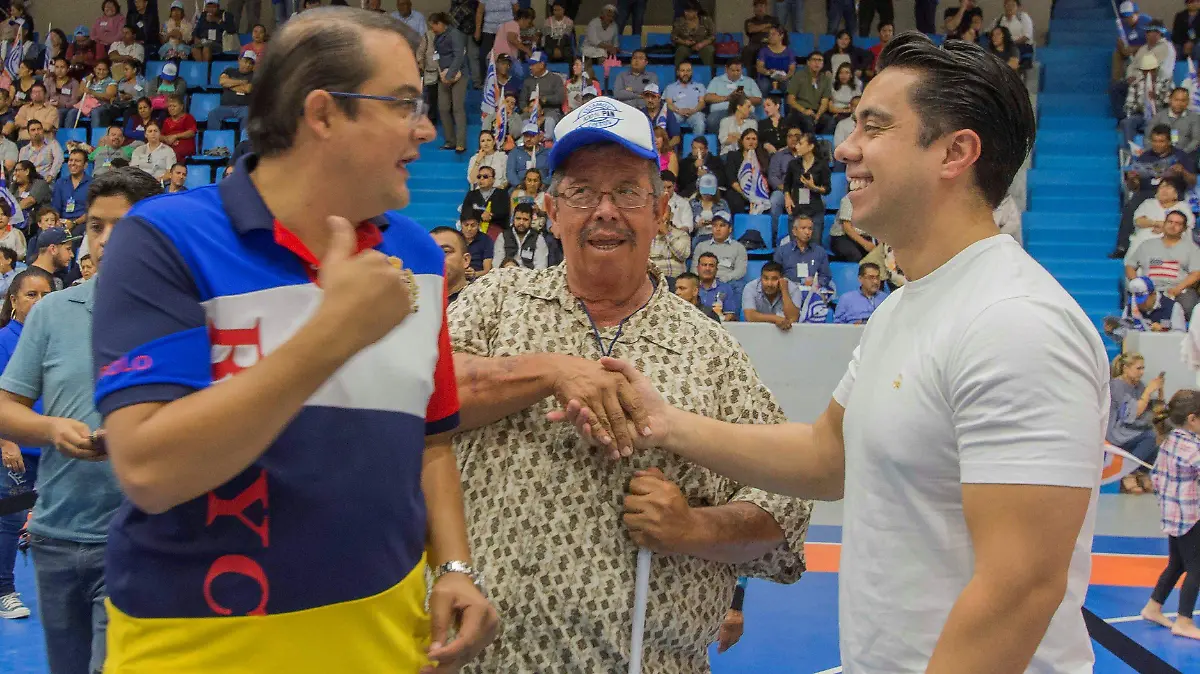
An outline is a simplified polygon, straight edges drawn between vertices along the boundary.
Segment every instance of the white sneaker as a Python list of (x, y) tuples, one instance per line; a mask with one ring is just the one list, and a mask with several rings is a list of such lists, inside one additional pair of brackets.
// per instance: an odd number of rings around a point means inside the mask
[(11, 619), (19, 619), (29, 617), (31, 613), (28, 607), (23, 604), (18, 593), (14, 592), (0, 597), (0, 618)]

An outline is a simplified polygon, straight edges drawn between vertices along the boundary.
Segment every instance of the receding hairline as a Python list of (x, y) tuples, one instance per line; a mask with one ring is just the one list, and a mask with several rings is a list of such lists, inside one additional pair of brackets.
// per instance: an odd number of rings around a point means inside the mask
[(393, 20), (392, 26), (374, 25), (366, 25), (353, 19), (353, 12), (366, 12), (355, 8), (330, 6), (311, 9), (294, 16), (272, 37), (272, 44), (278, 49), (286, 49), (295, 48), (295, 44), (309, 37), (319, 30), (327, 30), (333, 28), (344, 28), (355, 32), (363, 39), (372, 34), (393, 34), (401, 38), (408, 47), (415, 62), (415, 46), (420, 38), (404, 24)]

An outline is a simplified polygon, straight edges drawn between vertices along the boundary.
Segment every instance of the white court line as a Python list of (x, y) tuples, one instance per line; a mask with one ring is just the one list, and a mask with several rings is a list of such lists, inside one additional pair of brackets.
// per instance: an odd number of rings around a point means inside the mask
[(816, 674), (841, 674), (843, 668), (840, 666), (832, 668), (813, 673)]
[[(1105, 619), (1105, 622), (1111, 624), (1117, 624), (1140, 621), (1144, 620), (1140, 614), (1139, 615), (1118, 617), (1115, 618)], [(1168, 618), (1176, 618), (1178, 613), (1165, 613), (1164, 616)]]

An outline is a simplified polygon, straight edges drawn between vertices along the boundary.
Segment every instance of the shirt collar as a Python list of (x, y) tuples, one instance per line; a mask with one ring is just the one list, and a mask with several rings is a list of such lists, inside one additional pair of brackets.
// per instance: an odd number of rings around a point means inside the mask
[(72, 295), (68, 296), (68, 301), (79, 304), (83, 304), (90, 314), (93, 309), (95, 282), (95, 277), (92, 279), (77, 286), (78, 291)]

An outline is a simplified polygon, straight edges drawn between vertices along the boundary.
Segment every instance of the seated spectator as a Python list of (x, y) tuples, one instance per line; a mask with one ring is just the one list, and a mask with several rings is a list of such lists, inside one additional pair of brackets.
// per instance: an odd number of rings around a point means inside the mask
[(0, 26), (0, 40), (10, 42), (17, 36), (20, 29), (25, 28), (33, 31), (34, 19), (29, 13), (25, 0), (13, 0), (7, 4), (6, 20)]
[(531, 225), (535, 230), (541, 231), (545, 229), (546, 221), (546, 210), (545, 206), (548, 196), (542, 181), (541, 173), (536, 169), (529, 169), (524, 173), (522, 181), (510, 191), (510, 199), (512, 211), (515, 215), (517, 207), (522, 204), (529, 204), (533, 209), (533, 221)]
[(1188, 237), (1184, 236), (1187, 229), (1187, 218), (1181, 210), (1174, 209), (1167, 212), (1162, 229), (1162, 236), (1145, 240), (1127, 254), (1124, 261), (1126, 279), (1130, 281), (1141, 276), (1147, 276), (1169, 298), (1179, 303), (1183, 310), (1185, 318), (1189, 320), (1196, 305), (1200, 300), (1196, 287), (1200, 280), (1200, 247)]
[(146, 142), (145, 129), (148, 124), (156, 122), (159, 115), (154, 114), (150, 100), (144, 97), (137, 101), (132, 112), (126, 115), (126, 120), (123, 131), (125, 137), (135, 143), (142, 143)]
[(42, 208), (51, 206), (52, 195), (51, 188), (38, 172), (36, 167), (29, 160), (20, 160), (14, 167), (10, 186), (10, 190), (16, 199), (24, 221), (31, 222), (33, 214)]
[[(168, 42), (173, 31), (180, 31), (179, 40), (184, 43), (190, 43), (193, 38), (193, 22), (186, 17), (183, 0), (171, 0), (168, 19), (162, 23), (160, 34), (161, 40), (164, 44)], [(188, 52), (190, 53), (190, 46)]]
[(664, 131), (668, 138), (668, 145), (673, 151), (681, 141), (682, 131), (674, 114), (663, 104), (658, 84), (652, 82), (646, 85), (642, 93), (643, 109), (655, 127)]
[(104, 0), (102, 4), (102, 14), (93, 23), (91, 33), (96, 42), (107, 48), (120, 40), (125, 23), (125, 17), (121, 12), (120, 6), (116, 0)]
[(66, 57), (70, 64), (71, 76), (77, 79), (82, 79), (84, 75), (90, 73), (97, 62), (103, 57), (104, 49), (100, 44), (90, 38), (88, 27), (80, 25), (74, 30), (72, 43), (67, 48)]
[(220, 130), (223, 121), (227, 118), (236, 118), (239, 130), (244, 130), (250, 96), (252, 89), (252, 80), (257, 57), (252, 50), (241, 53), (237, 67), (226, 68), (219, 77), (219, 83), (222, 88), (220, 104), (209, 113), (207, 120), (207, 130), (211, 131)]
[(186, 183), (188, 175), (188, 168), (186, 164), (181, 163), (177, 163), (172, 166), (164, 193), (175, 193), (184, 192), (188, 190)]
[(697, 195), (691, 202), (694, 223), (692, 230), (695, 244), (712, 237), (712, 224), (715, 217), (721, 213), (728, 213), (730, 209), (725, 199), (718, 197), (718, 181), (715, 173), (707, 173), (697, 181)]
[(12, 225), (11, 219), (14, 212), (12, 207), (5, 200), (0, 200), (0, 249), (7, 249), (13, 251), (18, 259), (24, 259), (26, 252), (26, 240), (23, 233)]
[(544, 52), (537, 51), (530, 57), (530, 76), (524, 80), (519, 101), (526, 101), (525, 115), (530, 114), (534, 91), (537, 92), (541, 107), (541, 122), (548, 134), (562, 117), (561, 108), (566, 99), (566, 88), (562, 77), (548, 70)]
[(62, 148), (55, 137), (47, 137), (43, 124), (37, 119), (32, 119), (25, 126), (29, 141), (25, 146), (21, 147), (18, 153), (18, 160), (28, 160), (35, 166), (39, 174), (46, 177), (47, 182), (53, 182), (58, 176), (64, 160)]
[[(856, 125), (856, 121), (854, 115), (861, 100), (861, 96), (855, 96), (850, 100), (849, 115), (838, 122), (834, 131), (833, 146), (834, 150), (852, 134)], [(839, 162), (835, 162), (839, 166), (844, 166)], [(845, 169), (836, 169), (840, 171)]]
[(1184, 190), (1181, 195), (1196, 184), (1196, 166), (1193, 158), (1179, 149), (1174, 147), (1171, 141), (1170, 127), (1165, 126), (1151, 128), (1150, 135), (1149, 149), (1140, 153), (1133, 161), (1126, 175), (1127, 181), (1132, 183), (1132, 178), (1136, 176), (1140, 184), (1140, 189), (1148, 192), (1153, 191), (1161, 178), (1172, 175), (1183, 180)]
[(126, 144), (126, 140), (124, 136), (122, 127), (114, 125), (109, 127), (107, 134), (101, 138), (100, 143), (95, 148), (91, 148), (85, 144), (79, 144), (83, 149), (90, 151), (89, 159), (93, 164), (93, 176), (97, 176), (102, 174), (113, 167), (112, 162), (116, 159), (123, 159), (127, 161), (131, 158), (133, 150), (132, 146)]
[(834, 260), (855, 263), (861, 262), (866, 255), (875, 248), (876, 244), (874, 240), (864, 234), (852, 224), (853, 207), (848, 195), (843, 197), (831, 228), (830, 253)]
[(169, 146), (161, 142), (161, 130), (157, 122), (151, 121), (145, 128), (145, 144), (141, 145), (134, 149), (130, 161), (131, 165), (144, 171), (161, 182), (167, 179), (172, 167), (176, 162), (176, 156), (174, 150)]
[(467, 37), (451, 24), (449, 16), (442, 11), (429, 15), (429, 30), (436, 36), (434, 46), (439, 69), (437, 102), (439, 110), (438, 115), (443, 125), (444, 150), (452, 149), (461, 154), (466, 151), (466, 117), (465, 100), (468, 81), (467, 66)]
[(232, 24), (232, 15), (221, 9), (218, 0), (205, 0), (204, 11), (201, 15), (197, 17), (193, 32), (194, 40), (192, 54), (194, 60), (204, 62), (211, 61), (214, 55), (220, 55), (223, 51), (223, 41), (226, 33), (237, 33), (237, 27)]
[(23, 60), (19, 63), (16, 76), (8, 87), (14, 105), (19, 108), (29, 103), (31, 88), (40, 81), (36, 73), (41, 67), (42, 63), (35, 61)]
[(781, 241), (773, 256), (773, 260), (783, 266), (783, 274), (790, 280), (812, 290), (822, 291), (832, 289), (832, 279), (828, 254), (822, 246), (816, 242), (813, 218), (801, 215), (791, 219), (790, 236)]
[(547, 179), (548, 167), (548, 151), (538, 152), (538, 143), (540, 131), (536, 125), (530, 122), (525, 124), (522, 130), (522, 145), (509, 152), (506, 173), (507, 181), (510, 186), (515, 186), (522, 182), (525, 172), (534, 167), (541, 172), (543, 181)]
[(0, 162), (3, 166), (4, 175), (10, 174), (13, 167), (18, 159), (19, 151), (15, 143), (4, 136), (0, 136)]
[(834, 314), (833, 322), (839, 324), (865, 324), (873, 312), (885, 300), (885, 295), (881, 292), (882, 276), (880, 267), (873, 263), (864, 263), (859, 265), (858, 278), (861, 287), (857, 290), (842, 293), (838, 300), (838, 304)]
[(785, 211), (785, 190), (784, 183), (789, 165), (796, 156), (795, 152), (804, 132), (797, 128), (789, 128), (786, 135), (786, 146), (780, 148), (771, 156), (768, 169), (768, 186), (770, 190), (771, 216), (774, 223)]
[(116, 108), (115, 112), (116, 116), (126, 116), (136, 112), (136, 101), (147, 96), (147, 84), (142, 74), (142, 64), (137, 62), (131, 62), (124, 70), (125, 76), (118, 83), (118, 96), (115, 104)]
[(1119, 122), (1126, 144), (1131, 144), (1138, 133), (1142, 132), (1147, 120), (1153, 117), (1160, 110), (1168, 107), (1168, 101), (1174, 84), (1170, 78), (1163, 79), (1157, 74), (1158, 60), (1151, 54), (1144, 54), (1139, 63), (1142, 75), (1133, 80), (1127, 91), (1124, 108), (1124, 118)]
[[(740, 141), (746, 131), (751, 130), (757, 131), (758, 122), (753, 116), (753, 105), (749, 99), (736, 93), (729, 98), (730, 108), (733, 113), (719, 122), (718, 139), (721, 145), (719, 154), (723, 156), (738, 150)], [(757, 133), (755, 139), (757, 143)]]
[(167, 96), (167, 109), (168, 115), (162, 122), (162, 140), (174, 150), (177, 162), (184, 163), (195, 153), (196, 145), (197, 124), (193, 116), (185, 112), (182, 94), (175, 94)]
[(739, 149), (726, 155), (724, 168), (730, 189), (725, 192), (732, 213), (744, 213), (757, 214), (769, 212), (770, 207), (769, 190), (764, 190), (765, 194), (758, 194), (756, 181), (760, 176), (765, 179), (770, 161), (768, 153), (759, 145), (757, 130), (748, 129), (743, 132), (739, 141)]
[(1129, 302), (1123, 317), (1123, 322), (1133, 330), (1155, 332), (1182, 332), (1187, 330), (1187, 323), (1182, 305), (1157, 289), (1153, 281), (1146, 275), (1127, 281), (1126, 288), (1129, 294)]
[[(694, 0), (689, 0), (681, 16), (674, 21), (671, 34), (671, 40), (676, 49), (674, 60), (676, 65), (689, 60), (694, 55), (698, 54), (702, 63), (708, 66), (713, 66), (715, 54), (714, 43), (716, 38), (715, 27), (712, 19), (706, 15), (702, 16), (699, 4)], [(740, 61), (731, 61), (730, 64), (736, 62), (741, 65)]]
[(872, 263), (880, 268), (882, 281), (889, 288), (894, 290), (906, 284), (907, 280), (902, 271), (896, 263), (894, 252), (886, 243), (881, 242), (862, 260), (862, 264)]
[(699, 310), (713, 320), (720, 322), (722, 318), (715, 313), (711, 307), (701, 302), (700, 297), (700, 277), (691, 272), (682, 272), (675, 280), (674, 290), (676, 295)]
[[(0, 247), (0, 293), (6, 293), (11, 283), (21, 270), (16, 267), (24, 256), (19, 256), (14, 250), (4, 247)], [(6, 211), (11, 211), (12, 207), (5, 203), (2, 208)]]
[[(257, 58), (256, 62), (261, 60), (265, 55), (269, 36), (265, 26), (261, 24), (255, 24), (252, 29), (251, 34), (251, 40), (240, 48), (242, 52), (249, 50), (255, 52)], [(399, 2), (407, 2), (411, 9), (411, 0), (399, 0)], [(416, 32), (419, 36), (424, 33), (423, 29)]]
[(871, 64), (864, 73), (863, 81), (868, 81), (874, 77), (878, 70), (878, 62), (881, 51), (894, 36), (894, 25), (891, 23), (881, 23), (878, 28), (879, 42), (867, 50), (871, 55)]
[(611, 83), (613, 97), (632, 106), (645, 111), (647, 106), (642, 95), (647, 85), (652, 84), (657, 88), (659, 83), (655, 73), (646, 71), (648, 60), (645, 50), (638, 49), (633, 52), (630, 64), (630, 70), (618, 73)]
[(95, 274), (96, 268), (90, 254), (85, 254), (80, 258), (79, 262), (81, 278), (74, 281), (73, 285), (77, 285), (89, 281)]
[(615, 5), (605, 4), (601, 10), (599, 16), (590, 21), (586, 30), (581, 47), (581, 53), (589, 70), (592, 79), (597, 79), (594, 67), (601, 64), (610, 56), (614, 56), (620, 52), (618, 44), (617, 27), (615, 23), (616, 11)]
[(54, 184), (50, 205), (61, 216), (62, 226), (70, 229), (84, 224), (87, 218), (88, 190), (92, 179), (86, 174), (87, 154), (83, 149), (76, 148), (71, 150), (67, 161), (68, 175)]
[(790, 163), (784, 180), (785, 200), (785, 209), (790, 216), (807, 215), (815, 222), (822, 223), (817, 232), (819, 241), (823, 223), (825, 207), (823, 196), (831, 191), (831, 170), (826, 160), (816, 154), (816, 138), (808, 133), (802, 135), (796, 146), (796, 158)]
[(1133, 251), (1144, 241), (1162, 236), (1167, 211), (1177, 210), (1185, 215), (1188, 231), (1192, 233), (1195, 223), (1194, 217), (1186, 203), (1182, 201), (1183, 187), (1182, 181), (1177, 177), (1169, 176), (1162, 179), (1156, 191), (1155, 198), (1145, 200), (1134, 213), (1133, 223), (1135, 229), (1129, 240), (1128, 250)]
[(656, 149), (659, 155), (659, 165), (660, 171), (669, 171), (673, 173), (679, 170), (679, 160), (677, 155), (673, 149), (671, 143), (671, 138), (668, 133), (664, 128), (656, 126), (654, 130)]
[(742, 305), (745, 322), (771, 323), (783, 331), (789, 331), (794, 323), (799, 322), (800, 316), (798, 305), (801, 301), (799, 285), (792, 284), (784, 277), (781, 265), (775, 262), (769, 262), (762, 267), (760, 278), (748, 282), (742, 292)]
[(944, 18), (943, 27), (944, 33), (948, 35), (959, 33), (961, 28), (969, 26), (972, 22), (973, 18), (977, 16), (982, 20), (983, 10), (976, 5), (975, 0), (961, 0), (961, 5), (946, 8), (943, 13)]
[[(786, 29), (782, 28), (778, 19), (769, 13), (768, 0), (755, 0), (752, 4), (752, 16), (744, 20), (743, 31), (745, 35), (745, 45), (742, 49), (740, 59), (746, 72), (752, 77), (759, 77), (762, 73), (757, 67), (757, 63), (760, 52), (769, 41), (769, 32), (772, 27), (780, 28), (781, 33), (786, 34)], [(767, 89), (760, 84), (760, 88)]]
[(741, 61), (731, 60), (726, 64), (724, 73), (712, 79), (703, 98), (708, 107), (706, 129), (717, 129), (723, 119), (731, 113), (731, 102), (734, 94), (749, 100), (752, 107), (761, 104), (762, 94), (754, 80), (743, 75)]
[(854, 76), (849, 64), (843, 63), (837, 67), (832, 87), (832, 95), (829, 106), (829, 113), (839, 122), (850, 117), (851, 113), (850, 105), (853, 99), (861, 96), (863, 89), (862, 83)]
[(740, 287), (746, 272), (747, 262), (747, 253), (745, 247), (739, 242), (731, 238), (732, 228), (731, 221), (733, 216), (727, 211), (721, 211), (713, 214), (711, 225), (712, 238), (700, 241), (693, 247), (693, 268), (698, 264), (700, 256), (707, 253), (715, 255), (718, 260), (717, 277), (722, 281), (730, 284), (735, 290)]
[(1177, 57), (1173, 44), (1165, 36), (1165, 27), (1159, 22), (1155, 21), (1148, 26), (1145, 32), (1145, 43), (1138, 47), (1126, 67), (1126, 77), (1131, 80), (1140, 77), (1146, 69), (1141, 65), (1145, 55), (1150, 54), (1154, 56), (1158, 65), (1156, 73), (1159, 79), (1172, 82), (1174, 75), (1174, 69)]
[(189, 60), (192, 56), (192, 47), (186, 41), (182, 30), (173, 27), (168, 33), (165, 42), (159, 47), (158, 56), (160, 60), (176, 61)]
[(490, 130), (485, 129), (479, 133), (479, 150), (469, 161), (467, 174), (468, 182), (472, 188), (477, 186), (480, 178), (479, 169), (483, 167), (489, 167), (493, 169), (494, 187), (501, 189), (506, 189), (508, 185), (506, 173), (508, 157), (507, 153), (497, 149), (495, 134)]
[(699, 279), (699, 302), (704, 305), (710, 307), (715, 314), (721, 317), (722, 321), (734, 321), (741, 312), (741, 294), (735, 291), (732, 285), (719, 279), (718, 275), (719, 259), (713, 252), (700, 252), (696, 257), (693, 265), (695, 272)]
[(107, 57), (112, 65), (113, 77), (119, 80), (125, 78), (126, 69), (131, 67), (135, 63), (140, 66), (146, 61), (145, 45), (136, 41), (136, 27), (127, 25), (122, 28), (121, 39), (110, 46), (107, 53)]
[(786, 140), (789, 130), (795, 126), (793, 120), (785, 119), (783, 115), (782, 99), (777, 96), (771, 95), (763, 99), (764, 118), (758, 121), (758, 135), (761, 146), (772, 156), (781, 149), (786, 148)]
[(1177, 87), (1171, 93), (1168, 106), (1160, 109), (1154, 117), (1146, 124), (1147, 128), (1153, 129), (1159, 126), (1167, 126), (1170, 130), (1171, 144), (1186, 154), (1193, 155), (1200, 147), (1200, 114), (1189, 109), (1190, 96), (1188, 90), (1183, 87)]
[(58, 212), (53, 208), (49, 206), (45, 206), (38, 209), (35, 213), (34, 224), (26, 227), (27, 233), (27, 244), (33, 244), (38, 233), (60, 226), (60, 218)]
[(523, 80), (513, 73), (513, 66), (512, 57), (507, 54), (496, 54), (496, 82), (504, 93), (519, 96), (523, 85)]
[[(1154, 464), (1158, 451), (1158, 442), (1152, 423), (1153, 417), (1152, 404), (1156, 398), (1160, 403), (1163, 398), (1164, 378), (1161, 374), (1150, 381), (1149, 385), (1143, 382), (1145, 366), (1143, 355), (1132, 352), (1124, 352), (1115, 357), (1111, 364), (1110, 399), (1110, 417), (1105, 439), (1109, 443), (1127, 451), (1146, 463)], [(1151, 486), (1144, 481), (1140, 484), (1138, 474), (1129, 474), (1121, 480), (1122, 493), (1145, 493)]]
[(697, 190), (697, 182), (700, 177), (706, 174), (717, 176), (718, 185), (725, 180), (723, 165), (717, 157), (709, 152), (707, 137), (702, 136), (694, 136), (691, 145), (691, 154), (681, 159), (678, 177), (678, 191), (685, 196), (690, 196), (695, 194)]
[(707, 119), (704, 113), (706, 92), (706, 87), (692, 80), (693, 74), (693, 65), (684, 61), (676, 66), (676, 81), (667, 86), (663, 93), (663, 98), (668, 109), (691, 128), (693, 134), (704, 136), (707, 128)]
[(959, 40), (970, 43), (979, 44), (983, 31), (983, 21), (982, 16), (972, 16), (970, 24), (960, 24), (959, 29), (955, 32), (946, 34), (946, 40)]
[(796, 56), (789, 46), (784, 44), (785, 34), (784, 29), (776, 25), (769, 29), (766, 43), (758, 50), (755, 60), (755, 69), (757, 73), (757, 82), (761, 91), (769, 95), (786, 95), (789, 82), (796, 70)]
[(1002, 61), (1006, 62), (1014, 71), (1020, 68), (1020, 53), (1006, 27), (996, 26), (988, 32), (985, 50)]
[(71, 266), (74, 256), (73, 244), (81, 240), (81, 236), (74, 236), (61, 227), (42, 231), (38, 234), (36, 256), (29, 266), (39, 268), (51, 274), (54, 278), (53, 285), (55, 290), (61, 290), (65, 285), (61, 277)]
[(601, 94), (600, 84), (591, 77), (582, 58), (575, 58), (572, 63), (570, 77), (566, 83), (566, 101), (563, 109), (567, 113), (582, 105), (585, 93), (596, 96)]
[(545, 269), (548, 265), (548, 251), (545, 239), (532, 229), (534, 209), (531, 203), (521, 203), (514, 209), (511, 227), (505, 228), (495, 242), (493, 259), (494, 265), (502, 268), (506, 259), (514, 259), (519, 266), (529, 269)]
[(0, 88), (0, 135), (7, 137), (13, 137), (18, 130), (15, 123), (15, 118), (18, 111), (17, 108), (10, 106), (11, 95), (7, 89)]
[[(460, 219), (460, 230), (467, 243), (467, 251), (470, 257), (470, 262), (466, 274), (468, 280), (473, 281), (491, 271), (494, 263), (494, 238), (480, 232), (480, 220), (473, 214), (465, 211)], [(496, 228), (497, 233), (501, 230)]]
[(565, 7), (562, 0), (556, 0), (551, 8), (551, 16), (547, 17), (544, 24), (543, 39), (543, 47), (551, 63), (572, 63), (575, 59), (575, 30), (573, 18), (566, 16)]
[(432, 229), (430, 234), (442, 250), (444, 254), (444, 281), (448, 304), (453, 304), (469, 282), (466, 274), (471, 258), (467, 250), (467, 244), (463, 235), (458, 229), (442, 226)]
[(41, 82), (35, 82), (30, 90), (30, 101), (19, 109), (14, 119), (15, 124), (19, 130), (19, 141), (29, 141), (28, 127), (29, 121), (36, 120), (40, 122), (45, 132), (53, 137), (59, 125), (59, 113), (57, 108), (47, 101), (47, 95), (46, 86)]
[(865, 75), (867, 68), (873, 65), (873, 59), (871, 53), (854, 45), (852, 34), (847, 30), (841, 30), (836, 35), (834, 45), (824, 53), (824, 69), (826, 73), (836, 73), (842, 64), (850, 64), (852, 72), (853, 79), (860, 82)]
[(68, 69), (68, 64), (65, 58), (54, 59), (52, 73), (48, 74), (43, 81), (47, 86), (47, 101), (56, 108), (58, 117), (56, 127), (63, 128), (69, 111), (77, 104), (82, 96), (82, 87), (79, 81), (69, 76)]
[(168, 63), (163, 66), (162, 72), (147, 84), (147, 95), (150, 99), (153, 110), (162, 112), (161, 117), (166, 115), (166, 97), (173, 95), (185, 96), (187, 89), (187, 82), (182, 78), (178, 76), (178, 66), (174, 63)]
[(1035, 39), (1033, 23), (1029, 14), (1023, 11), (1021, 0), (1004, 0), (1004, 13), (996, 19), (993, 26), (1006, 28), (1014, 43), (1020, 48), (1028, 47), (1032, 55), (1032, 46)]
[(808, 57), (805, 68), (797, 70), (789, 83), (788, 94), (788, 106), (807, 119), (816, 133), (823, 134), (831, 133), (834, 126), (834, 117), (828, 112), (832, 97), (832, 78), (829, 72), (824, 72), (825, 57), (819, 51), (814, 51)]
[(691, 242), (687, 231), (674, 226), (673, 221), (673, 214), (669, 207), (660, 221), (657, 233), (650, 246), (650, 261), (666, 277), (669, 284), (673, 285), (676, 278), (687, 271), (688, 261), (691, 254)]
[(91, 74), (84, 77), (82, 81), (83, 91), (83, 98), (80, 102), (80, 108), (75, 109), (68, 117), (67, 126), (77, 126), (79, 122), (75, 118), (81, 116), (89, 116), (91, 129), (103, 128), (111, 123), (122, 112), (117, 104), (118, 94), (118, 84), (110, 75), (109, 65), (106, 59), (100, 59), (94, 66)]
[(674, 172), (668, 170), (660, 172), (660, 177), (663, 182), (665, 194), (669, 195), (667, 206), (672, 212), (672, 226), (690, 234), (694, 226), (693, 212), (690, 201), (676, 191), (677, 178)]

